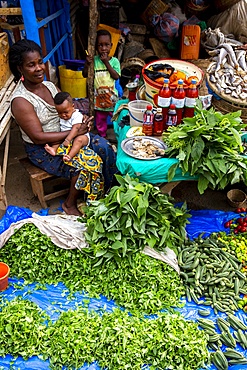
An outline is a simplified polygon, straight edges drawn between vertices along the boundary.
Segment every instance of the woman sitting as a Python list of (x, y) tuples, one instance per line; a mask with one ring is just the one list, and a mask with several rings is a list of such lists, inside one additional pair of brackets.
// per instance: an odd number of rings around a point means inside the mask
[[(63, 210), (68, 214), (73, 215), (82, 215), (77, 207), (77, 200), (79, 195), (80, 189), (85, 189), (82, 179), (84, 174), (79, 167), (75, 168), (63, 162), (62, 156), (52, 156), (44, 148), (47, 143), (51, 145), (63, 142), (70, 131), (60, 131), (59, 117), (53, 99), (59, 90), (52, 82), (44, 81), (45, 69), (40, 46), (34, 42), (30, 40), (23, 39), (12, 45), (9, 52), (9, 62), (10, 68), (15, 78), (16, 82), (20, 81), (11, 99), (11, 108), (12, 114), (20, 128), (21, 133), (26, 152), (28, 157), (33, 164), (51, 174), (71, 180), (70, 188), (68, 196), (62, 206)], [(100, 156), (103, 161), (103, 167), (102, 171), (104, 179), (105, 191), (110, 188), (114, 175), (117, 171), (115, 153), (109, 142), (97, 135), (90, 134), (90, 148)], [(89, 118), (84, 116), (84, 120), (78, 133), (78, 136), (90, 131), (91, 127), (91, 122)]]

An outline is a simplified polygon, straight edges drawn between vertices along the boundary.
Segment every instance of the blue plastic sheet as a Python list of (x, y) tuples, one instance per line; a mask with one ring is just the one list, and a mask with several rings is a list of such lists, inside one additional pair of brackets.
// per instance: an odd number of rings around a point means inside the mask
[[(21, 290), (16, 289), (12, 284), (1, 294), (9, 300), (17, 296), (21, 296), (26, 299), (33, 301), (47, 313), (53, 321), (57, 320), (59, 315), (58, 310), (63, 311), (70, 309), (74, 309), (79, 305), (83, 305), (84, 300), (89, 300), (89, 310), (105, 309), (110, 313), (117, 305), (112, 301), (108, 301), (103, 295), (98, 299), (89, 299), (87, 294), (77, 293), (73, 296), (73, 299), (68, 299), (68, 290), (64, 284), (60, 283), (55, 286), (51, 285), (47, 285), (47, 290), (39, 289), (39, 285), (33, 284), (23, 286), (23, 280), (9, 279), (10, 283), (14, 283), (22, 286)], [(190, 222), (186, 228), (189, 238), (192, 239), (204, 232), (206, 237), (213, 232), (222, 231), (227, 231), (224, 227), (224, 223), (230, 219), (237, 217), (237, 214), (233, 212), (226, 212), (215, 210), (204, 210), (194, 211), (190, 211), (192, 216), (189, 220)], [(49, 361), (43, 361), (36, 357), (33, 357), (26, 361), (19, 357), (15, 360), (9, 355), (4, 358), (0, 358), (0, 370), (10, 369), (49, 370)], [(0, 234), (8, 228), (12, 223), (32, 216), (32, 212), (29, 209), (9, 206), (0, 222)], [(181, 308), (176, 308), (186, 319), (195, 321), (199, 318), (198, 309), (203, 307), (202, 305), (198, 306), (193, 302), (188, 302), (183, 298), (184, 306)], [(86, 364), (79, 370), (101, 370), (97, 363)], [(235, 314), (239, 318), (247, 325), (247, 316), (241, 309)], [(216, 322), (217, 317), (226, 317), (225, 313), (220, 313), (216, 316), (211, 308), (211, 315), (206, 317)], [(233, 370), (242, 370), (247, 369), (247, 365), (234, 365), (229, 368)], [(239, 345), (235, 348), (247, 358), (247, 350), (244, 351)], [(214, 370), (217, 369), (213, 364), (207, 369)], [(146, 365), (144, 369), (149, 369)], [(38, 214), (42, 214), (43, 210)], [(210, 307), (204, 306), (208, 309)]]

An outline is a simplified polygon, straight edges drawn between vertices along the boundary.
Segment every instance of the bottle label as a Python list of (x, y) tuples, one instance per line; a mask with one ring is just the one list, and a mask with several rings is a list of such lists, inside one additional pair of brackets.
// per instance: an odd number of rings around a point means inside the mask
[(191, 108), (195, 107), (196, 103), (196, 98), (186, 97), (185, 100), (185, 106), (187, 107), (191, 107)]
[(167, 97), (162, 97), (158, 96), (158, 106), (162, 108), (164, 107), (165, 108), (170, 106), (171, 99), (170, 97), (166, 98)]
[(179, 99), (172, 97), (171, 102), (172, 105), (173, 103), (176, 107), (177, 108), (182, 108), (184, 107), (185, 99)]
[(177, 116), (176, 114), (172, 115), (168, 114), (167, 119), (166, 125), (169, 126), (175, 126), (177, 123)]

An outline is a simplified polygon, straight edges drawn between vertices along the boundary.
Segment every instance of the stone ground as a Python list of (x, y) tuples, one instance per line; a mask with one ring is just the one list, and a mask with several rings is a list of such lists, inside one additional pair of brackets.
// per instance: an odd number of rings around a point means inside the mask
[[(8, 205), (11, 205), (28, 208), (37, 213), (41, 208), (40, 204), (37, 198), (33, 195), (28, 175), (19, 162), (20, 158), (25, 157), (25, 152), (22, 144), (18, 127), (15, 124), (11, 129), (11, 135), (6, 184), (6, 190)], [(172, 195), (178, 203), (186, 201), (189, 209), (214, 209), (227, 211), (234, 210), (227, 202), (226, 194), (227, 190), (221, 191), (208, 190), (202, 195), (200, 195), (197, 189), (197, 182), (191, 181), (182, 181), (177, 187), (172, 190)], [(67, 196), (63, 196), (63, 197), (52, 200), (48, 202), (49, 209), (48, 210), (49, 214), (62, 213), (61, 204)], [(109, 140), (114, 143), (116, 143), (116, 139), (114, 133), (113, 128), (108, 128), (108, 134)], [(0, 161), (3, 157), (3, 149), (4, 147), (3, 143), (0, 147)], [(0, 209), (0, 218), (4, 215), (5, 211)], [(61, 184), (56, 184), (57, 190), (63, 185)], [(48, 182), (46, 185), (47, 189), (50, 185)], [(83, 198), (79, 201), (82, 202)], [(246, 191), (247, 189), (241, 189)]]

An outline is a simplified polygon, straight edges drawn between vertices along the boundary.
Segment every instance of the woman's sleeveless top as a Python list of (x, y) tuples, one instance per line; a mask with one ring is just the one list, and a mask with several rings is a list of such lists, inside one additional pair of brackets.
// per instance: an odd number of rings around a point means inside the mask
[[(22, 82), (21, 82), (13, 94), (11, 98), (11, 103), (15, 98), (20, 97), (25, 99), (32, 104), (37, 115), (40, 121), (42, 128), (44, 132), (59, 132), (60, 128), (59, 117), (56, 108), (46, 102), (41, 98), (35, 94), (31, 92), (26, 89)], [(48, 81), (43, 82), (48, 89), (51, 93), (53, 98), (58, 92), (56, 86), (52, 82)], [(25, 142), (29, 143), (33, 143), (23, 130), (20, 127), (22, 138)], [(13, 118), (15, 118), (13, 115), (12, 113)]]

